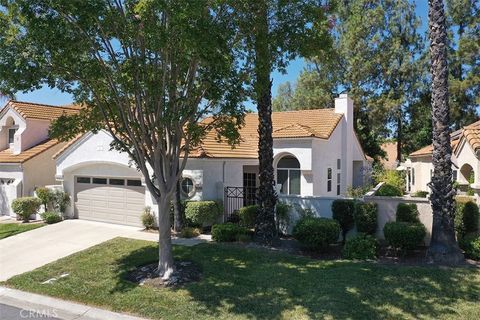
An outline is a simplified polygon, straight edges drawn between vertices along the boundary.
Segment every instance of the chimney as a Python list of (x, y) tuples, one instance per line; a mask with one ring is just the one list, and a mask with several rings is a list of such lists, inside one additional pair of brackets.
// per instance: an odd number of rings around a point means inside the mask
[(353, 129), (354, 114), (353, 107), (354, 109), (353, 100), (349, 98), (348, 94), (344, 93), (340, 94), (338, 98), (335, 98), (335, 113), (340, 113), (344, 114), (345, 119), (348, 126)]

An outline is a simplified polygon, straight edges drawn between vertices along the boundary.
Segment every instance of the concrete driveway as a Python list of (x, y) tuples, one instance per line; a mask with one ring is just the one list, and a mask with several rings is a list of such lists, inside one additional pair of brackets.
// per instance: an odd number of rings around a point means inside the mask
[[(50, 225), (26, 232), (0, 240), (0, 281), (4, 281), (16, 275), (33, 270), (46, 264), (116, 237), (123, 237), (153, 241), (157, 241), (158, 237), (157, 233), (142, 232), (139, 228), (103, 223), (80, 220), (67, 220), (60, 223)], [(209, 239), (195, 239), (177, 239), (172, 242), (182, 245), (194, 245), (200, 242), (206, 241)]]

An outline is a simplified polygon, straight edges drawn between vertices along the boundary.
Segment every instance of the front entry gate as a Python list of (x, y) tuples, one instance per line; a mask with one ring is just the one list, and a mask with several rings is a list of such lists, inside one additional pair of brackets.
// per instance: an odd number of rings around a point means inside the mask
[(253, 187), (224, 187), (224, 220), (228, 221), (232, 214), (237, 211), (241, 208), (245, 206), (254, 205), (258, 203), (257, 196), (257, 188)]

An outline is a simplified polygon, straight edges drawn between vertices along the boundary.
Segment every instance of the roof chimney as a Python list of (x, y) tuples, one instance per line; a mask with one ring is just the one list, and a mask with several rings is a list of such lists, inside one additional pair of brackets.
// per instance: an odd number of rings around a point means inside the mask
[(335, 98), (335, 112), (338, 113), (342, 113), (344, 116), (347, 124), (353, 128), (354, 114), (354, 109), (353, 100), (345, 93), (341, 94), (340, 94), (338, 98)]

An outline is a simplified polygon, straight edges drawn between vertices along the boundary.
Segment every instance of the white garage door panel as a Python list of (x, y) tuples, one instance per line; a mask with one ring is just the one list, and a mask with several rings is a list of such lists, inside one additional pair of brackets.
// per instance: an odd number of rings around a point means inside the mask
[[(78, 183), (76, 178), (75, 187), (75, 209), (77, 218), (137, 226), (141, 226), (141, 222), (140, 217), (145, 205), (145, 187), (122, 186), (101, 184), (83, 183)], [(124, 179), (122, 178), (114, 178), (117, 179)]]

